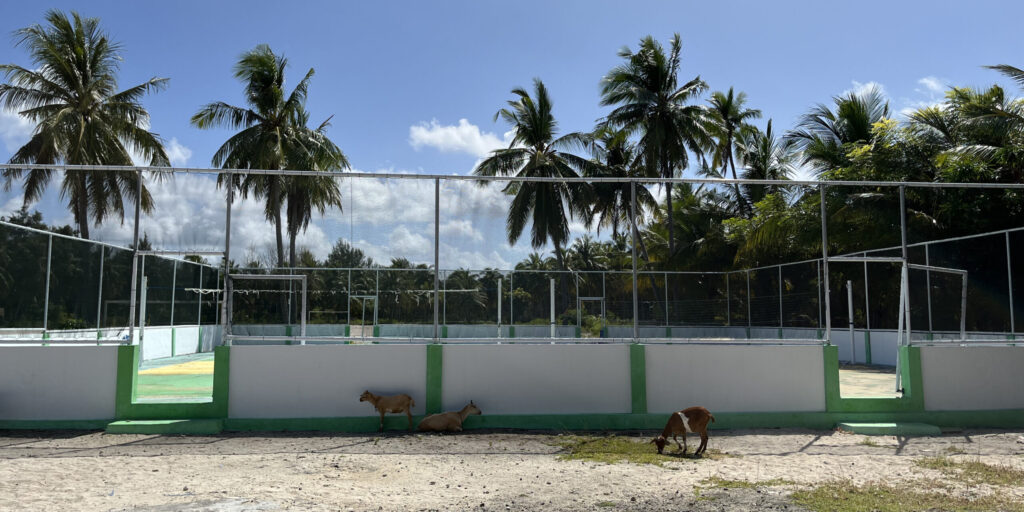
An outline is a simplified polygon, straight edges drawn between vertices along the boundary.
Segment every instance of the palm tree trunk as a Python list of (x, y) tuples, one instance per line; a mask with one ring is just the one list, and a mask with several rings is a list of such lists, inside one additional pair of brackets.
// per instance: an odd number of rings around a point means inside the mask
[(289, 229), (289, 267), (294, 268), (296, 265), (296, 243), (297, 233)]
[(84, 239), (90, 239), (88, 216), (88, 199), (85, 190), (85, 173), (82, 173), (81, 182), (81, 192), (77, 194), (75, 201), (76, 203), (76, 216), (78, 221), (80, 237)]
[[(730, 166), (733, 179), (738, 179), (735, 167), (732, 144), (732, 133), (730, 132), (727, 137), (727, 159), (726, 164)], [(749, 209), (744, 198), (741, 193), (738, 183), (734, 183), (734, 187), (736, 196), (737, 204), (741, 213), (748, 213)]]
[[(556, 257), (559, 268), (562, 272), (559, 272), (558, 285), (560, 292), (559, 294), (561, 299), (560, 309), (564, 310), (569, 303), (568, 292), (565, 282), (565, 274), (566, 268), (563, 251), (561, 247), (561, 243), (554, 243)], [(558, 312), (557, 308), (555, 312), (556, 321), (557, 323)]]
[(632, 230), (631, 233), (636, 233), (637, 237), (640, 247), (642, 256), (645, 261), (649, 263), (650, 259), (646, 244), (640, 234), (638, 225), (636, 222), (636, 218), (633, 214), (632, 208), (630, 208), (629, 213), (629, 218)]
[[(667, 214), (668, 228), (668, 243), (669, 253), (666, 260), (671, 260), (675, 253), (674, 232), (674, 217), (672, 191), (672, 183), (666, 183), (667, 201), (667, 206), (668, 210)], [(662, 177), (667, 178), (672, 178), (670, 164), (666, 156), (662, 154)]]

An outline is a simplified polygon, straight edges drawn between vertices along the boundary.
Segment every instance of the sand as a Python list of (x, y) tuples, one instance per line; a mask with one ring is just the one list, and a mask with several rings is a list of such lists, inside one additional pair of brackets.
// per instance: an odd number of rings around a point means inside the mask
[[(966, 452), (957, 456), (1024, 469), (1024, 434), (1006, 431), (970, 431), (923, 438), (871, 437), (874, 446), (864, 444), (865, 436), (828, 431), (790, 430), (752, 430), (748, 431), (713, 431), (709, 446), (733, 456), (717, 459), (681, 459), (663, 467), (622, 463), (614, 464), (559, 460), (558, 436), (549, 433), (473, 432), (454, 435), (428, 435), (388, 432), (384, 437), (325, 433), (229, 434), (205, 437), (135, 435), (110, 435), (94, 432), (32, 432), (0, 431), (0, 510), (197, 510), (220, 511), (265, 510), (717, 510), (799, 510), (786, 499), (787, 488), (708, 490), (714, 501), (695, 500), (694, 486), (711, 477), (756, 481), (782, 478), (808, 485), (833, 480), (901, 482), (922, 478), (938, 478), (940, 473), (914, 466), (916, 458)], [(1001, 489), (1024, 501), (1024, 482), (1018, 487)], [(650, 433), (633, 433), (638, 440)]]

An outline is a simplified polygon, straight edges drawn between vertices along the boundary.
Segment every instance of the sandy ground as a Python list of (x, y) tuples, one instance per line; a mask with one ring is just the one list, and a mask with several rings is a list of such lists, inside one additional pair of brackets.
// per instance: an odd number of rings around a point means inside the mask
[[(424, 435), (389, 432), (385, 437), (315, 433), (229, 434), (208, 437), (111, 435), (101, 433), (0, 431), (0, 510), (198, 510), (215, 511), (276, 510), (800, 510), (787, 501), (785, 488), (708, 490), (714, 501), (696, 501), (693, 487), (709, 477), (755, 481), (781, 478), (807, 484), (836, 479), (891, 482), (936, 477), (940, 474), (913, 466), (916, 458), (949, 454), (952, 448), (973, 460), (1024, 468), (1024, 437), (1021, 432), (970, 431), (925, 438), (871, 437), (876, 446), (864, 444), (865, 436), (827, 431), (787, 430), (714, 431), (709, 446), (733, 456), (716, 459), (679, 459), (665, 467), (558, 460), (558, 436), (547, 433), (474, 432), (457, 435)], [(1001, 490), (1024, 500), (1024, 481), (1019, 487)], [(639, 439), (650, 433), (632, 433)]]

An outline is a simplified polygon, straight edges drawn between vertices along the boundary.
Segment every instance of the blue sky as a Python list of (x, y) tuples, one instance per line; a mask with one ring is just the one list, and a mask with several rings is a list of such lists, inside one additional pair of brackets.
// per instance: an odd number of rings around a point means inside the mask
[[(5, 2), (0, 8), (0, 35), (40, 21), (47, 6), (101, 18), (103, 27), (123, 45), (122, 88), (155, 76), (171, 78), (168, 89), (145, 99), (154, 130), (167, 141), (176, 165), (209, 166), (211, 155), (230, 132), (192, 129), (187, 120), (203, 103), (218, 99), (241, 105), (241, 88), (230, 72), (239, 54), (262, 42), (289, 58), (291, 86), (311, 67), (316, 68), (308, 105), (315, 121), (334, 115), (330, 136), (345, 152), (356, 170), (371, 171), (467, 173), (481, 156), (501, 143), (506, 126), (491, 119), (510, 97), (509, 90), (539, 77), (548, 85), (562, 131), (587, 130), (605, 112), (598, 104), (598, 83), (603, 74), (621, 61), (615, 52), (650, 33), (664, 42), (676, 31), (683, 38), (683, 79), (699, 75), (716, 91), (732, 86), (747, 93), (750, 106), (775, 119), (776, 129), (786, 129), (813, 104), (872, 82), (882, 85), (894, 112), (939, 101), (946, 85), (989, 85), (1001, 78), (981, 65), (1004, 63), (1024, 66), (1021, 37), (1013, 22), (1024, 17), (1024, 4), (1009, 2), (760, 2), (455, 2), (169, 2)], [(6, 160), (30, 130), (9, 112), (0, 116), (0, 158)], [(13, 37), (0, 37), (0, 61), (31, 65), (22, 49), (13, 47)], [(483, 253), (487, 261), (510, 262), (529, 250), (524, 244), (501, 248), (487, 236), (482, 240), (495, 247), (498, 261)], [(58, 218), (55, 198), (39, 207)], [(459, 246), (466, 250), (482, 241), (473, 236)], [(324, 229), (328, 244), (340, 228)], [(180, 234), (168, 244), (189, 242)], [(365, 230), (381, 236), (380, 227)], [(473, 220), (470, 211), (459, 221)]]

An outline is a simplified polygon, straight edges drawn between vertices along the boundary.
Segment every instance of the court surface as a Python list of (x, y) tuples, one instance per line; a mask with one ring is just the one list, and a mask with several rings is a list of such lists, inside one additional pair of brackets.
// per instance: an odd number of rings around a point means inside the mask
[(140, 363), (136, 393), (136, 401), (153, 402), (207, 401), (212, 400), (214, 357), (213, 353), (201, 353), (151, 360)]

